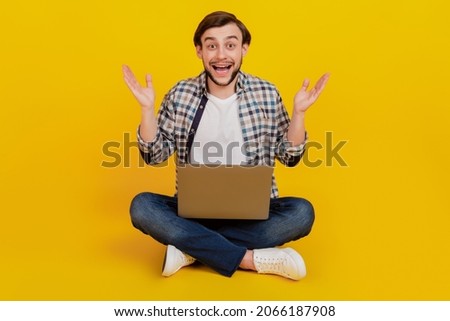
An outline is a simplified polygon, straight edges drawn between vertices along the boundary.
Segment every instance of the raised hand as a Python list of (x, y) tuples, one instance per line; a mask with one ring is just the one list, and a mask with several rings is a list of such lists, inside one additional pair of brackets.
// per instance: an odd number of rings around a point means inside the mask
[(314, 87), (309, 91), (307, 91), (308, 87), (310, 83), (309, 79), (305, 79), (301, 88), (297, 93), (294, 98), (294, 113), (299, 112), (305, 112), (317, 99), (324, 88), (329, 78), (330, 74), (326, 73), (319, 79)]
[(142, 108), (149, 109), (153, 110), (155, 101), (155, 94), (152, 82), (152, 77), (148, 73), (146, 76), (146, 87), (142, 87), (137, 80), (135, 76), (131, 70), (128, 65), (123, 65), (122, 68), (124, 80), (128, 87), (131, 91)]

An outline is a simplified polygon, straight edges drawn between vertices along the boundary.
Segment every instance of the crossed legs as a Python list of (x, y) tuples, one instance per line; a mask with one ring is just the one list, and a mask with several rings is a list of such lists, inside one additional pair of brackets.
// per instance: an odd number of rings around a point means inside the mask
[(252, 250), (271, 248), (308, 235), (311, 230), (314, 220), (314, 211), (312, 206), (306, 199), (290, 197), (271, 199), (269, 219), (260, 221), (256, 220), (195, 220), (182, 218), (177, 215), (177, 198), (147, 192), (136, 195), (131, 204), (130, 211), (133, 225), (144, 233), (149, 235), (162, 244), (171, 245), (225, 276), (230, 276), (240, 267), (246, 269), (255, 269)]

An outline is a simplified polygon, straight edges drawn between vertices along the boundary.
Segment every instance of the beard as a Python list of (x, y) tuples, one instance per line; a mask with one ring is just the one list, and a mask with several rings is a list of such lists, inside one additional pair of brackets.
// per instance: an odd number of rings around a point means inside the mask
[(241, 62), (238, 67), (234, 69), (231, 75), (229, 80), (226, 82), (221, 82), (213, 76), (211, 72), (205, 67), (205, 72), (208, 78), (212, 81), (217, 85), (220, 86), (225, 87), (231, 84), (237, 76), (240, 70), (240, 68), (242, 64), (242, 62)]

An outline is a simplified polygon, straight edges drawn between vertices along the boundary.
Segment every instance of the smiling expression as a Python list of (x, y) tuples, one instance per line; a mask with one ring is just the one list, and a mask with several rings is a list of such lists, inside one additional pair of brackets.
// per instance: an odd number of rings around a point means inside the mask
[(233, 22), (224, 26), (211, 28), (205, 31), (201, 38), (202, 46), (196, 46), (197, 56), (202, 60), (208, 79), (208, 85), (210, 86), (214, 84), (221, 87), (225, 87), (230, 85), (234, 86), (236, 78), (241, 66), (243, 57), (246, 53), (248, 49), (248, 44), (242, 44), (242, 34), (240, 30)]

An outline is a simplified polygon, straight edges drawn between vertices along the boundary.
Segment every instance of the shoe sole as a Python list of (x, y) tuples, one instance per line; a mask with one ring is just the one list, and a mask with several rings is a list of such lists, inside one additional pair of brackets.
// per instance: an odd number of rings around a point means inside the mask
[(166, 277), (170, 276), (177, 272), (178, 270), (171, 273), (166, 269), (168, 265), (169, 266), (173, 266), (173, 262), (167, 262), (168, 257), (169, 258), (172, 258), (174, 255), (173, 250), (174, 250), (172, 246), (168, 245), (166, 249), (162, 269), (162, 275)]

